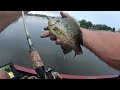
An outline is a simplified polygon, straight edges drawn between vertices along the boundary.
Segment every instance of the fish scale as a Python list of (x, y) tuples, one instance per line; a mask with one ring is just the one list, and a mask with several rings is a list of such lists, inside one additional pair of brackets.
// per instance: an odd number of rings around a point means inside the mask
[(55, 18), (51, 17), (48, 17), (48, 27), (50, 34), (51, 34), (57, 37), (61, 42), (61, 46), (63, 50), (63, 53), (66, 54), (72, 51), (73, 49), (75, 52), (75, 56), (78, 55), (82, 54), (83, 52), (81, 46), (80, 48), (80, 43), (82, 39), (82, 32), (80, 31), (80, 27), (76, 20), (71, 17), (63, 17), (65, 18), (59, 17), (53, 17)]

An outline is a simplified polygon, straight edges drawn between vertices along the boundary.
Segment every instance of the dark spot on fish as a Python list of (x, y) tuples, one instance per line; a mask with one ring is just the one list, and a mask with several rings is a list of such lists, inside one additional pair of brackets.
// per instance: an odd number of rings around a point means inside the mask
[(70, 34), (72, 38), (72, 31)]
[(55, 21), (59, 23), (61, 21), (59, 20)]
[(67, 24), (64, 25), (67, 29), (68, 25)]
[(58, 29), (59, 28), (55, 27), (53, 29), (54, 31)]
[(69, 28), (70, 28), (68, 24), (65, 24), (66, 29), (69, 30)]

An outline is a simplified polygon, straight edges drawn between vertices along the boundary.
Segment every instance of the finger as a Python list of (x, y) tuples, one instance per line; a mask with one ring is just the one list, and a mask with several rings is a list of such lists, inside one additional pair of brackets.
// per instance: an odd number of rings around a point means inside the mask
[(43, 34), (39, 37), (44, 38), (51, 36), (50, 35), (50, 33), (48, 32), (44, 34)]
[(58, 38), (55, 43), (58, 45), (60, 45), (60, 40)]
[(68, 17), (69, 15), (69, 14), (62, 11), (60, 13), (62, 17)]
[(45, 27), (44, 30), (48, 30), (48, 27)]

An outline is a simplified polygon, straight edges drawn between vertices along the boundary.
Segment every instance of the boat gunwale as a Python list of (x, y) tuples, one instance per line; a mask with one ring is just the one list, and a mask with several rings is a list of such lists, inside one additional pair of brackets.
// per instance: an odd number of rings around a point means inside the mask
[[(64, 74), (60, 74), (62, 78), (67, 79), (97, 79), (110, 78), (114, 78), (120, 76), (118, 75), (104, 75), (94, 76), (90, 76), (76, 75), (70, 75)], [(37, 74), (35, 70), (33, 69), (32, 69), (25, 67), (14, 64), (15, 67), (17, 71), (27, 72), (28, 73), (37, 75), (35, 74)]]

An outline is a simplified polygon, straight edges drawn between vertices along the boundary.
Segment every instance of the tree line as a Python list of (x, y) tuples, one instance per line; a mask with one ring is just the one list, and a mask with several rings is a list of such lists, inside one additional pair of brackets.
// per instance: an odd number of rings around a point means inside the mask
[[(106, 25), (107, 24), (94, 24), (90, 21), (86, 21), (85, 19), (81, 19), (83, 20), (79, 20), (78, 23), (79, 23), (81, 27), (93, 30), (102, 30), (115, 32), (115, 27), (111, 27)], [(46, 18), (48, 17), (46, 15), (36, 14), (28, 14), (26, 15), (32, 16), (36, 16)], [(120, 31), (120, 30), (118, 31), (119, 33)]]
[(26, 14), (29, 16), (35, 16), (40, 17), (47, 18), (47, 15), (39, 14)]
[(94, 24), (90, 21), (87, 21), (84, 19), (80, 20), (77, 22), (79, 23), (81, 27), (94, 30), (103, 30), (115, 32), (115, 27), (111, 28), (113, 27), (108, 26), (105, 24)]

